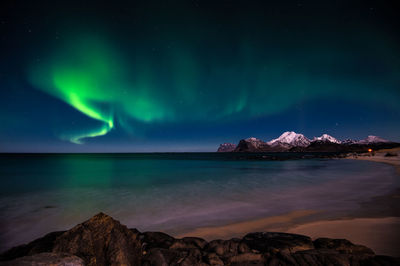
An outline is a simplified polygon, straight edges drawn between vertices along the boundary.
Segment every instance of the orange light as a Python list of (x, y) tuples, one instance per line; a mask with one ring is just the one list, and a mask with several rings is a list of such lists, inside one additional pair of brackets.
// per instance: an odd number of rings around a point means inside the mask
[(368, 149), (368, 152), (372, 152), (372, 149)]

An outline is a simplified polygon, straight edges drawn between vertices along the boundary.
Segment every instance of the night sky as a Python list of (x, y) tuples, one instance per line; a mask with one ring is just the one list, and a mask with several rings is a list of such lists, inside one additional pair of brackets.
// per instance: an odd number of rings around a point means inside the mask
[(278, 137), (284, 131), (293, 130), (310, 138), (326, 133), (340, 139), (347, 138), (360, 139), (372, 134), (400, 142), (400, 8), (391, 1), (202, 1), (198, 0), (174, 1), (36, 1), (5, 1), (0, 3), (0, 152), (110, 152), (173, 151), (215, 151), (221, 142), (234, 142), (252, 136), (267, 140)]

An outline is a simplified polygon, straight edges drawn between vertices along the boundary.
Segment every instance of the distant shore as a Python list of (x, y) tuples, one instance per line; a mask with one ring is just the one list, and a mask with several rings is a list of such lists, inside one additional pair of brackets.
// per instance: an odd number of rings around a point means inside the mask
[[(396, 168), (396, 172), (400, 175), (400, 147), (397, 148), (380, 150), (365, 154), (353, 155), (348, 156), (347, 159), (362, 160), (367, 161), (378, 162), (392, 165)], [(384, 156), (387, 154), (397, 154), (397, 156)]]
[[(292, 227), (286, 232), (310, 235), (313, 238), (317, 237), (346, 238), (353, 242), (369, 246), (377, 253), (395, 256), (400, 256), (400, 250), (397, 248), (400, 247), (400, 223), (399, 210), (392, 213), (384, 213), (378, 214), (372, 210), (369, 214), (361, 211), (360, 213), (355, 213), (353, 218), (328, 221), (320, 221), (303, 224)], [(383, 163), (395, 166), (396, 172), (400, 178), (400, 148), (376, 150), (366, 154), (350, 155), (347, 159), (359, 160)], [(397, 188), (393, 188), (397, 190), (393, 193), (379, 197), (381, 201), (379, 204), (399, 206), (400, 200), (400, 190)], [(388, 154), (396, 155), (398, 156), (384, 156)], [(365, 216), (373, 216), (370, 218), (365, 218)], [(360, 215), (363, 218), (356, 218)], [(374, 199), (371, 202), (373, 205)]]
[[(400, 251), (396, 248), (400, 246), (400, 214), (398, 210), (400, 205), (400, 188), (393, 193), (372, 199), (365, 207), (361, 206), (360, 211), (355, 211), (354, 214), (348, 217), (338, 217), (332, 220), (323, 219), (317, 210), (300, 210), (277, 216), (267, 217), (214, 227), (209, 227), (199, 228), (179, 236), (196, 236), (208, 239), (218, 238), (227, 239), (231, 237), (242, 237), (246, 232), (259, 231), (274, 231), (303, 234), (311, 236), (313, 239), (321, 237), (338, 238), (345, 238), (355, 243), (365, 245), (371, 247), (376, 253), (394, 256), (400, 256)], [(386, 149), (364, 154), (352, 154), (346, 157), (346, 159), (360, 160), (384, 163), (392, 165), (396, 167), (396, 172), (400, 175), (400, 148)], [(388, 211), (381, 206), (392, 206), (393, 208)], [(398, 154), (398, 156), (385, 156), (387, 153)], [(375, 204), (375, 208), (369, 208)]]

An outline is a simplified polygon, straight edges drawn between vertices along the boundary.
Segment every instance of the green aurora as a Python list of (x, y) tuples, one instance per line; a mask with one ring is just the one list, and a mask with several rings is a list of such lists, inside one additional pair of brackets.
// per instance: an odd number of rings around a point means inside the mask
[[(248, 47), (235, 56), (239, 63), (229, 67), (217, 58), (201, 59), (193, 48), (189, 49), (184, 43), (176, 45), (156, 58), (152, 54), (140, 49), (130, 53), (122, 49), (115, 49), (116, 45), (102, 38), (95, 37), (89, 34), (72, 36), (46, 53), (45, 60), (30, 66), (29, 71), (30, 82), (37, 88), (63, 101), (88, 117), (101, 122), (100, 126), (82, 129), (78, 132), (63, 132), (58, 138), (78, 144), (83, 143), (85, 138), (91, 138), (105, 135), (117, 126), (133, 134), (143, 126), (155, 123), (174, 123), (195, 121), (225, 121), (265, 116), (282, 112), (303, 100), (320, 99), (339, 94), (350, 99), (354, 97), (363, 97), (369, 101), (374, 100), (374, 96), (380, 88), (372, 87), (369, 94), (360, 93), (367, 87), (369, 80), (357, 81), (313, 73), (316, 65), (320, 64), (325, 60), (335, 61), (334, 56), (326, 51), (309, 53), (295, 57), (297, 61), (303, 61), (303, 67), (293, 69), (288, 59), (284, 60), (271, 56), (258, 56), (255, 50)], [(379, 99), (395, 106), (396, 93), (390, 90), (379, 92)]]
[(4, 152), (50, 152), (214, 151), (218, 143), (233, 142), (252, 136), (262, 139), (274, 139), (284, 131), (296, 131), (311, 137), (326, 133), (338, 138), (361, 139), (370, 134), (397, 141), (400, 128), (400, 42), (398, 12), (395, 4), (376, 1), (302, 1), (298, 2), (282, 1), (271, 3), (264, 1), (134, 1), (113, 4), (108, 1), (26, 1), (19, 3), (5, 1), (0, 21), (2, 52), (0, 63), (0, 120), (0, 150)]

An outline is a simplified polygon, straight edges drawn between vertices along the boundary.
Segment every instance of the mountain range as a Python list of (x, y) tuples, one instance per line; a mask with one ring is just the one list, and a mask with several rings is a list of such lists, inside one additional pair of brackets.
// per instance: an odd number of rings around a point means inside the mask
[(386, 148), (391, 148), (400, 146), (400, 143), (393, 142), (379, 137), (370, 135), (366, 139), (360, 140), (353, 140), (349, 139), (341, 141), (327, 134), (323, 134), (319, 137), (315, 137), (310, 139), (303, 135), (292, 131), (287, 131), (277, 138), (269, 141), (264, 141), (260, 139), (252, 137), (240, 140), (238, 144), (228, 143), (221, 144), (217, 152), (365, 152), (370, 149), (374, 150)]

